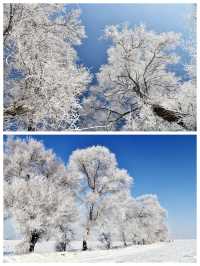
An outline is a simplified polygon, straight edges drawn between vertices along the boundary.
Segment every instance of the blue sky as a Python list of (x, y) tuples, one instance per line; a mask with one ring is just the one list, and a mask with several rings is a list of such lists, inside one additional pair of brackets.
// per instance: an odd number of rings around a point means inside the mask
[[(77, 136), (73, 135), (65, 136), (41, 136), (34, 136), (34, 138), (43, 142), (46, 148), (50, 148), (66, 163), (71, 152), (78, 148), (85, 148), (92, 145), (103, 145), (107, 147), (115, 153), (120, 167), (127, 169), (130, 175), (134, 177), (134, 185), (132, 189), (133, 196), (137, 196), (148, 193), (157, 194), (162, 206), (168, 210), (168, 222), (172, 237), (177, 238), (194, 238), (196, 234), (196, 144), (196, 136), (172, 135), (136, 135), (132, 136), (102, 135), (81, 135)], [(7, 232), (10, 228), (8, 225)]]
[[(195, 7), (191, 4), (78, 4), (72, 4), (67, 7), (75, 8), (79, 7), (82, 11), (81, 18), (82, 22), (85, 27), (86, 33), (88, 38), (84, 40), (82, 45), (76, 48), (79, 56), (79, 61), (90, 69), (92, 73), (98, 72), (100, 66), (106, 63), (107, 56), (106, 53), (107, 48), (110, 46), (110, 42), (99, 38), (103, 35), (103, 31), (106, 25), (119, 24), (126, 22), (131, 26), (143, 23), (148, 27), (146, 28), (157, 32), (170, 31), (181, 32), (186, 39), (188, 36), (188, 31), (186, 27), (186, 16)], [(183, 69), (179, 65), (175, 70), (178, 74), (183, 74)], [(187, 60), (186, 55), (181, 52), (183, 56), (183, 61)]]

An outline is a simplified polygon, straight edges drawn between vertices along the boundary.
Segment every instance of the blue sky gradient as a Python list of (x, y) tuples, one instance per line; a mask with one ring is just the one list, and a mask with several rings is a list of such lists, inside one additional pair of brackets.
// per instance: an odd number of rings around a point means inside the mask
[[(79, 63), (83, 64), (90, 69), (90, 71), (94, 74), (98, 72), (101, 65), (105, 64), (107, 61), (107, 57), (106, 50), (110, 47), (111, 43), (101, 38), (106, 25), (127, 23), (131, 26), (138, 25), (142, 23), (146, 25), (147, 29), (156, 31), (156, 33), (170, 31), (180, 32), (184, 38), (188, 38), (188, 29), (186, 26), (186, 16), (194, 9), (194, 5), (190, 4), (78, 4), (66, 5), (71, 8), (79, 8), (82, 10), (81, 19), (86, 31), (87, 39), (83, 40), (83, 45), (76, 47), (79, 57)], [(179, 75), (184, 75), (183, 66), (178, 65), (177, 67), (172, 69)], [(183, 57), (182, 62), (186, 63), (188, 59), (187, 55), (182, 50), (178, 50), (179, 54)], [(94, 78), (93, 83), (97, 82)]]
[[(81, 135), (77, 136), (73, 135), (65, 136), (34, 136), (35, 139), (43, 142), (46, 148), (51, 149), (66, 163), (71, 152), (78, 148), (85, 148), (92, 145), (103, 145), (107, 147), (115, 153), (120, 167), (127, 169), (129, 173), (134, 179), (134, 184), (132, 188), (132, 196), (137, 196), (148, 193), (157, 194), (162, 206), (168, 210), (168, 222), (170, 230), (170, 235), (174, 238), (194, 238), (196, 235), (196, 136), (172, 135), (164, 135), (160, 136), (156, 135), (137, 135), (131, 136), (125, 135), (121, 136), (111, 135), (108, 136), (104, 135)], [(11, 230), (7, 227), (7, 231)]]

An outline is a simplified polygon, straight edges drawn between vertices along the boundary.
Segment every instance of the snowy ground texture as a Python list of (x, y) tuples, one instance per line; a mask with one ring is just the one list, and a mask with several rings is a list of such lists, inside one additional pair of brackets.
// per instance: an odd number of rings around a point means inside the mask
[(25, 255), (13, 255), (14, 247), (18, 241), (10, 241), (8, 240), (4, 242), (4, 262), (69, 262), (89, 262), (93, 263), (98, 262), (161, 262), (196, 262), (196, 240), (176, 240), (172, 242), (166, 243), (159, 243), (148, 245), (143, 246), (139, 245), (130, 246), (125, 248), (114, 248), (110, 250), (91, 250), (83, 252), (79, 250), (64, 252), (53, 252), (53, 243), (50, 242), (46, 243), (39, 243), (34, 253)]

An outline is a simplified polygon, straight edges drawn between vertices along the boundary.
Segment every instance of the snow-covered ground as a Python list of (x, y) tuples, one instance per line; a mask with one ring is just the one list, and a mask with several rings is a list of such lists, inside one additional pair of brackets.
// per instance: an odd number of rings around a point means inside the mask
[(8, 240), (4, 242), (4, 262), (89, 262), (93, 263), (98, 262), (196, 262), (196, 240), (190, 240), (176, 240), (172, 242), (163, 243), (159, 243), (148, 245), (140, 246), (142, 245), (136, 245), (123, 248), (120, 247), (109, 250), (100, 250), (80, 251), (80, 250), (64, 252), (53, 252), (53, 246), (54, 246), (52, 242), (42, 243), (37, 246), (35, 253), (24, 255), (11, 255), (17, 242), (18, 241), (8, 241)]

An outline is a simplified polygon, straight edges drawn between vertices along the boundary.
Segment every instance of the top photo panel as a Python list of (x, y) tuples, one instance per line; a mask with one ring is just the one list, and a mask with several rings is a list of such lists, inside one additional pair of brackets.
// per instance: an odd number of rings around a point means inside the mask
[(4, 131), (139, 131), (196, 131), (196, 49), (197, 45), (196, 32), (196, 4), (39, 4), (5, 3), (3, 8), (4, 90)]

